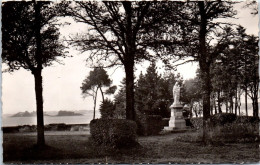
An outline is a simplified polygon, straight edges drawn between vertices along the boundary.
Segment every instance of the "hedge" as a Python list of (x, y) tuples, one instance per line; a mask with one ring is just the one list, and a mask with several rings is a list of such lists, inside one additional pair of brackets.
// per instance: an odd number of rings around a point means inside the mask
[(158, 135), (161, 130), (162, 130), (164, 126), (162, 121), (162, 117), (159, 115), (144, 115), (140, 120), (139, 118), (137, 122), (138, 128), (138, 135), (146, 135), (144, 136), (151, 135)]
[(217, 113), (219, 114), (215, 114), (210, 117), (210, 119), (212, 126), (219, 126), (223, 125), (222, 126), (228, 123), (233, 123), (237, 118), (237, 116), (235, 114), (231, 113)]
[(130, 147), (135, 145), (137, 144), (136, 139), (136, 132), (137, 126), (135, 122), (130, 120), (120, 119), (95, 119), (90, 122), (90, 132), (93, 140), (97, 145), (101, 145), (110, 146), (114, 148)]
[(190, 121), (192, 125), (195, 129), (199, 129), (203, 128), (203, 118), (201, 117), (197, 118), (191, 118)]
[(159, 134), (159, 133), (163, 128), (162, 117), (159, 115), (148, 115), (146, 118), (147, 130), (147, 134), (150, 135), (155, 135)]
[[(259, 120), (260, 121), (258, 117), (248, 116), (236, 116), (235, 114), (229, 113), (217, 113), (219, 114), (214, 114), (214, 115), (210, 117), (210, 126), (214, 127), (219, 126), (223, 126), (227, 124), (234, 123), (238, 123), (236, 124), (243, 123), (248, 123), (255, 124), (259, 124)], [(199, 118), (191, 118), (190, 120), (192, 124), (193, 127), (197, 129), (203, 128), (203, 118), (201, 117)]]

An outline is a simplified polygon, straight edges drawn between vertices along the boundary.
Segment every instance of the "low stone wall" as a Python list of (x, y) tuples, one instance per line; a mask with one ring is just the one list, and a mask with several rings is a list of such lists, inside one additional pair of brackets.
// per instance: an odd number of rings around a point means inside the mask
[[(58, 124), (53, 124), (45, 125), (45, 131), (89, 131), (89, 124), (68, 124), (60, 123)], [(24, 125), (22, 126), (4, 127), (2, 127), (3, 134), (4, 133), (9, 133), (26, 132), (36, 132), (37, 130), (37, 126), (35, 125)]]

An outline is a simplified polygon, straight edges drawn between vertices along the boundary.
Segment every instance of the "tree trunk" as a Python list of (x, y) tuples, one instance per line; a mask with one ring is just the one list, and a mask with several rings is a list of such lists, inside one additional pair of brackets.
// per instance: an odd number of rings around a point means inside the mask
[(247, 99), (247, 86), (246, 84), (245, 93), (245, 106), (246, 116), (248, 116), (248, 112)]
[(247, 77), (247, 73), (248, 75), (247, 70), (247, 57), (246, 59), (247, 55), (245, 53), (245, 84), (244, 82), (245, 90), (245, 106), (246, 116), (248, 116), (248, 112), (247, 101), (247, 89), (248, 87), (247, 84), (248, 86), (247, 82), (248, 84)]
[(228, 102), (226, 98), (226, 113), (228, 113)]
[(239, 88), (238, 93), (238, 111), (239, 117), (241, 114), (241, 108), (240, 110), (241, 106), (241, 88)]
[(124, 64), (126, 76), (126, 119), (132, 120), (135, 121), (135, 117), (134, 100), (134, 60), (136, 49), (136, 44), (135, 46), (136, 38), (136, 34), (133, 33), (133, 26), (134, 28), (132, 21), (133, 14), (132, 3), (128, 1), (123, 1), (122, 3), (125, 11), (126, 17), (125, 21), (126, 25), (126, 37), (125, 35), (126, 41), (126, 45), (124, 59)]
[(259, 113), (258, 100), (259, 84), (259, 69), (258, 71), (259, 67), (259, 56), (257, 56), (257, 59), (254, 59), (255, 63), (253, 64), (256, 64), (252, 67), (254, 67), (253, 73), (254, 71), (253, 81), (252, 83), (253, 87), (251, 91), (251, 94), (252, 98), (251, 96), (253, 107), (253, 116), (255, 117), (259, 117)]
[(238, 101), (238, 91), (236, 86), (235, 95), (235, 114), (237, 117), (237, 113)]
[(253, 103), (253, 115), (254, 117), (258, 117), (259, 115), (259, 109), (257, 99), (254, 99), (252, 105)]
[(203, 83), (203, 140), (204, 144), (206, 144), (208, 140), (207, 135), (207, 131), (206, 130), (208, 126), (207, 125), (207, 120), (209, 119), (210, 115), (210, 98), (211, 90), (210, 85), (211, 87), (210, 72), (210, 66), (211, 62), (210, 59), (209, 54), (207, 54), (206, 42), (207, 26), (207, 19), (205, 6), (204, 1), (198, 1), (197, 4), (198, 2), (199, 11), (201, 19), (199, 33), (199, 52), (200, 56), (199, 63), (203, 78), (202, 77)]
[(219, 113), (222, 113), (220, 101), (220, 91), (217, 92), (218, 102), (218, 109)]
[(194, 103), (193, 99), (191, 99), (190, 106), (190, 118), (194, 117), (193, 116), (192, 110), (194, 105)]
[(239, 117), (241, 114), (241, 108), (240, 110), (241, 105), (238, 105), (238, 111)]
[(204, 91), (203, 96), (203, 140), (204, 144), (207, 144), (209, 139), (208, 138), (207, 132), (208, 126), (208, 120), (210, 117), (210, 107), (211, 109), (210, 102), (210, 95), (211, 91), (210, 86), (210, 77), (209, 66), (208, 69), (205, 70), (203, 74), (205, 75), (204, 78), (204, 82), (205, 84), (203, 88), (203, 93)]
[(230, 113), (233, 113), (233, 98), (231, 94), (230, 99)]
[(94, 106), (93, 119), (95, 119), (96, 103), (97, 97), (98, 86), (97, 88), (94, 95)]
[(41, 69), (40, 71), (36, 71), (34, 72), (35, 86), (36, 101), (37, 113), (37, 144), (40, 148), (41, 147), (45, 145), (44, 130), (44, 121), (43, 104), (43, 98), (42, 94), (43, 90), (42, 84), (42, 80)]
[[(211, 90), (210, 85), (211, 85), (210, 76), (210, 68), (208, 67), (205, 68), (207, 69), (203, 68), (205, 69), (203, 75), (204, 73), (204, 82), (205, 84), (203, 88), (203, 93), (204, 91), (203, 96), (203, 125), (204, 129), (206, 129), (207, 125), (207, 121), (210, 117), (210, 108), (211, 110), (210, 99)], [(206, 138), (204, 134), (204, 141), (205, 139), (206, 141), (205, 137)], [(206, 132), (203, 133), (206, 134)], [(205, 131), (206, 131), (206, 130), (202, 130)]]
[(194, 112), (197, 119), (198, 117), (198, 109), (199, 109), (198, 105), (194, 105)]
[(210, 115), (213, 115), (213, 109), (214, 109), (213, 105), (209, 106), (211, 107), (210, 110), (211, 108), (210, 112)]
[(99, 87), (102, 97), (102, 101), (104, 102), (104, 94), (101, 87)]
[(135, 117), (134, 100), (134, 62), (130, 63), (128, 63), (125, 65), (126, 81), (126, 119), (133, 120), (135, 121)]
[(214, 99), (213, 101), (214, 97), (215, 96), (211, 96), (210, 103), (210, 115), (213, 115), (214, 103)]
[(41, 47), (42, 43), (41, 38), (41, 32), (40, 34), (41, 29), (40, 4), (40, 2), (38, 2), (34, 1), (35, 19), (35, 32), (36, 46), (36, 50), (35, 54), (37, 66), (32, 72), (34, 76), (35, 80), (35, 89), (36, 97), (37, 117), (37, 145), (38, 147), (42, 147), (45, 145), (44, 130), (44, 123), (43, 104), (43, 98), (42, 94), (43, 90), (42, 83), (42, 54)]

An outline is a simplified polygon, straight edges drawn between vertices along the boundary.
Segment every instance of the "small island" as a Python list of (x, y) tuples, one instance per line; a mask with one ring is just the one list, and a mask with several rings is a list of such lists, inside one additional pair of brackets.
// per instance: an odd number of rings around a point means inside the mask
[(29, 117), (36, 116), (36, 112), (35, 111), (31, 112), (26, 111), (24, 112), (19, 112), (11, 116), (12, 117)]
[(61, 110), (61, 112), (60, 110), (56, 116), (84, 116), (82, 114), (73, 112), (74, 111), (65, 111)]
[[(23, 112), (19, 112), (11, 116), (12, 117), (35, 117), (36, 115), (36, 111), (30, 112), (27, 111)], [(44, 112), (44, 116), (51, 116), (49, 115)]]

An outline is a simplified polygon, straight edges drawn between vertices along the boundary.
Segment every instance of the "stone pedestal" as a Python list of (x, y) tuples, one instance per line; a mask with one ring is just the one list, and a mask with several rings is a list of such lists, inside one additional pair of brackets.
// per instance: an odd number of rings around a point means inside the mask
[(182, 129), (186, 128), (186, 123), (183, 117), (183, 106), (180, 104), (173, 103), (170, 107), (171, 111), (171, 116), (169, 122), (169, 127), (164, 127), (165, 130)]

